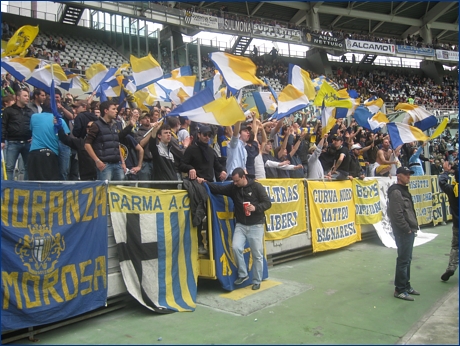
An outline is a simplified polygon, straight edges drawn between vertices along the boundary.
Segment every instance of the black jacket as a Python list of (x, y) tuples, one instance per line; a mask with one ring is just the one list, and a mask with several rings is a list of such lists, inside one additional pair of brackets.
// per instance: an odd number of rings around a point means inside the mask
[(32, 133), (30, 127), (30, 121), (33, 111), (28, 107), (21, 108), (15, 104), (11, 105), (13, 106), (8, 107), (3, 110), (2, 119), (2, 135), (1, 142), (5, 144), (5, 140), (14, 141), (26, 141), (32, 138)]
[(419, 228), (411, 195), (409, 192), (408, 186), (404, 186), (400, 184), (394, 184), (388, 188), (388, 203), (387, 212), (394, 234), (407, 234), (411, 231), (417, 231)]
[[(243, 187), (238, 187), (232, 183), (228, 184), (214, 183), (208, 183), (211, 192), (215, 194), (220, 194), (228, 196), (232, 198), (234, 205), (234, 214), (237, 222), (246, 225), (265, 224), (265, 217), (264, 212), (271, 207), (271, 202), (264, 187), (259, 183), (249, 178), (248, 179), (248, 184)], [(243, 206), (243, 202), (249, 202), (255, 206), (255, 210), (247, 217)]]
[(73, 136), (77, 137), (78, 138), (83, 138), (86, 136), (87, 132), (86, 128), (87, 124), (91, 121), (95, 121), (99, 118), (96, 115), (90, 112), (84, 111), (86, 112), (80, 112), (76, 117), (74, 121), (74, 126), (72, 132)]
[(78, 155), (78, 165), (80, 177), (81, 181), (97, 180), (97, 168), (93, 159), (89, 155), (85, 148), (85, 139), (72, 137), (67, 135), (61, 127), (58, 132), (58, 136), (60, 141), (71, 148), (76, 150)]
[(209, 146), (206, 148), (208, 160), (205, 159), (203, 154), (200, 148), (196, 142), (192, 143), (185, 151), (183, 159), (179, 166), (181, 171), (181, 172), (188, 173), (191, 169), (195, 169), (198, 177), (203, 178), (208, 181), (214, 181), (214, 171), (218, 174), (226, 169), (221, 165), (216, 156), (213, 149)]
[(458, 222), (459, 210), (458, 197), (455, 197), (454, 190), (454, 186), (450, 184), (449, 183), (449, 177), (448, 172), (443, 172), (438, 178), (439, 185), (441, 189), (447, 196), (449, 201), (451, 214), (452, 214), (453, 226), (458, 228)]
[(197, 182), (197, 180), (183, 179), (183, 186), (188, 192), (190, 199), (190, 206), (192, 218), (192, 225), (196, 226), (200, 225), (207, 214), (207, 204), (206, 204), (208, 197), (207, 191), (205, 187)]
[[(157, 138), (151, 138), (149, 141), (149, 148), (152, 155), (153, 165), (153, 179), (160, 181), (177, 181), (178, 179), (172, 154), (170, 145), (166, 146), (160, 142)], [(174, 185), (165, 185), (165, 188), (170, 188)]]

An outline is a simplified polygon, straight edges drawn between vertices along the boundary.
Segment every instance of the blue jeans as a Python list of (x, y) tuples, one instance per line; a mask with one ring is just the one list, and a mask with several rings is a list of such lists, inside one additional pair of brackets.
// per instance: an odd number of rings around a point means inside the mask
[(262, 280), (263, 276), (264, 243), (264, 224), (248, 225), (244, 225), (236, 222), (232, 243), (232, 247), (237, 265), (238, 269), (238, 277), (245, 277), (249, 275), (247, 270), (243, 252), (245, 247), (246, 241), (249, 243), (253, 260), (253, 270), (252, 272), (253, 284), (260, 284)]
[(143, 181), (147, 181), (152, 180), (153, 168), (153, 162), (147, 162), (143, 161), (141, 170), (137, 173), (138, 180)]
[(413, 247), (415, 237), (415, 233), (413, 232), (409, 234), (395, 234), (395, 240), (397, 247), (397, 252), (398, 256), (396, 262), (396, 268), (394, 284), (395, 284), (395, 291), (399, 293), (406, 292), (411, 288), (410, 279), (410, 269), (412, 257)]
[(24, 174), (24, 180), (28, 180), (27, 167), (27, 162), (28, 156), (30, 149), (31, 143), (26, 141), (7, 141), (5, 149), (6, 163), (6, 169), (8, 180), (14, 180), (14, 171), (19, 155), (23, 157), (25, 173)]
[(59, 155), (58, 159), (59, 161), (59, 165), (60, 179), (65, 181), (69, 179), (70, 164), (71, 148), (65, 145), (60, 141), (59, 142)]
[(105, 163), (106, 167), (102, 172), (98, 168), (97, 170), (97, 180), (121, 181), (125, 180), (125, 175), (122, 168), (121, 163), (121, 162), (117, 163)]

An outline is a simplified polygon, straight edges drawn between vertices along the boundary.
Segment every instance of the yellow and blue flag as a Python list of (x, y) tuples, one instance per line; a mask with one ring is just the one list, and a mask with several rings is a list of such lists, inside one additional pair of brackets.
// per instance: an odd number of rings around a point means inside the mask
[(315, 88), (315, 85), (312, 80), (309, 73), (298, 66), (293, 64), (289, 64), (288, 79), (288, 84), (291, 84), (301, 91), (307, 96), (309, 100), (313, 100), (315, 98), (317, 91)]
[(18, 58), (2, 59), (2, 68), (13, 76), (16, 80), (22, 81), (28, 78), (39, 64), (40, 60), (35, 58), (29, 57), (24, 58), (20, 57)]
[(214, 52), (209, 54), (209, 56), (222, 76), (230, 91), (234, 95), (236, 95), (237, 91), (249, 85), (259, 85), (266, 86), (263, 81), (256, 77), (256, 70), (257, 68), (250, 58), (238, 56), (223, 52)]
[(421, 130), (416, 127), (401, 123), (396, 123), (392, 122), (386, 124), (387, 128), (393, 147), (395, 148), (405, 143), (410, 143), (416, 141), (420, 141), (424, 142), (430, 138), (424, 134)]
[(92, 88), (92, 90), (96, 90), (100, 85), (102, 83), (106, 81), (116, 73), (117, 69), (113, 68), (107, 69), (104, 64), (98, 63), (93, 63), (85, 72), (85, 76)]
[(262, 114), (266, 113), (271, 114), (273, 114), (276, 110), (278, 106), (271, 92), (254, 92), (252, 93), (254, 101), (259, 113)]
[(313, 85), (316, 91), (318, 92), (321, 88), (323, 83), (326, 82), (336, 90), (340, 89), (339, 88), (339, 86), (333, 81), (329, 78), (323, 75), (320, 76), (312, 80)]
[(404, 110), (407, 114), (401, 123), (412, 125), (418, 128), (423, 131), (427, 130), (437, 125), (438, 122), (435, 116), (429, 112), (422, 106), (418, 106), (413, 104), (404, 103), (400, 103), (396, 105), (395, 110)]
[(356, 108), (354, 114), (354, 118), (358, 124), (358, 125), (364, 127), (362, 128), (368, 129), (374, 132), (378, 132), (383, 126), (389, 122), (387, 116), (381, 112), (377, 112), (376, 114), (371, 113), (365, 106), (360, 106)]
[(153, 83), (158, 80), (163, 78), (163, 71), (159, 63), (149, 53), (146, 57), (138, 58), (132, 55), (130, 57), (130, 61), (134, 79), (138, 91), (139, 90)]
[(109, 206), (120, 265), (123, 278), (129, 293), (143, 305), (152, 311), (163, 313), (190, 311), (194, 311), (196, 306), (198, 267), (198, 247), (197, 232), (191, 221), (190, 201), (186, 191), (171, 191), (109, 186)]
[(277, 119), (280, 119), (289, 115), (297, 111), (306, 107), (310, 103), (306, 95), (296, 88), (293, 85), (289, 84), (282, 90), (278, 97), (278, 108), (277, 110), (278, 114)]
[(51, 65), (46, 65), (43, 67), (34, 70), (30, 76), (26, 80), (29, 84), (37, 88), (43, 89), (46, 93), (50, 94), (51, 92), (50, 87), (51, 89), (52, 81), (54, 80), (55, 85), (58, 86), (63, 82), (67, 82), (67, 77), (61, 66), (57, 64), (52, 64), (52, 72), (51, 69)]

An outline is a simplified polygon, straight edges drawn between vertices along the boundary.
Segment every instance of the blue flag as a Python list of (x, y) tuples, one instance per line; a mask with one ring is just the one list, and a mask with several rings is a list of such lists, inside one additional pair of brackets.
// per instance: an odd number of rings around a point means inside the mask
[[(212, 194), (206, 184), (204, 184), (208, 192), (210, 198), (209, 202), (211, 206), (212, 226), (212, 230), (215, 264), (216, 262), (216, 275), (224, 290), (232, 291), (236, 288), (240, 288), (252, 285), (252, 271), (249, 265), (250, 261), (251, 253), (248, 242), (246, 242), (244, 258), (248, 269), (249, 279), (241, 285), (235, 286), (234, 282), (238, 277), (238, 270), (232, 248), (232, 241), (235, 225), (235, 221), (233, 217), (233, 202), (231, 198), (225, 196)], [(263, 279), (268, 278), (268, 268), (265, 256), (264, 255), (263, 272)], [(231, 184), (231, 182), (226, 182), (222, 184)]]
[(106, 305), (108, 282), (107, 270), (108, 258), (107, 209), (106, 186), (103, 181), (91, 182), (78, 182), (78, 184), (39, 184), (31, 182), (17, 182), (4, 180), (1, 187), (1, 197), (4, 210), (1, 222), (2, 298), (2, 331), (20, 329), (62, 321)]

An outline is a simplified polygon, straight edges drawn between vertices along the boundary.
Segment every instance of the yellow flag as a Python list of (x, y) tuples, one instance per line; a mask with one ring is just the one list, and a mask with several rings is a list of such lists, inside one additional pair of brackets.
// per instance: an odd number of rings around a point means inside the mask
[(448, 123), (448, 118), (444, 118), (440, 125), (439, 125), (430, 137), (430, 139), (432, 139), (436, 138), (442, 134), (446, 127)]
[[(330, 84), (325, 81), (323, 81), (323, 82), (320, 89), (317, 94), (314, 100), (314, 105), (317, 106), (322, 106), (324, 101), (332, 99), (336, 99), (340, 98), (339, 94), (337, 92)], [(348, 103), (350, 103), (350, 107), (346, 107), (341, 105), (337, 106), (329, 105), (330, 107), (334, 107), (351, 108), (351, 102)]]
[(19, 55), (27, 50), (27, 49), (33, 42), (39, 31), (38, 26), (25, 25), (18, 29), (7, 43), (5, 50), (2, 54), (2, 57), (6, 57), (10, 56)]

